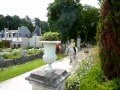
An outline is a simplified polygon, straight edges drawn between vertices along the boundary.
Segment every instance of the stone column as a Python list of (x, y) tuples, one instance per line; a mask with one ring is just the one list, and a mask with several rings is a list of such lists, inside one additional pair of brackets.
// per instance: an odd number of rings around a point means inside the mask
[(82, 49), (80, 47), (81, 40), (80, 36), (78, 36), (77, 41), (77, 46), (78, 50)]
[(65, 90), (65, 82), (67, 78), (70, 74), (71, 73), (69, 73), (65, 70), (59, 69), (55, 69), (54, 72), (50, 73), (45, 72), (44, 68), (41, 69), (30, 74), (30, 76), (26, 77), (26, 80), (28, 80), (32, 86), (32, 90)]

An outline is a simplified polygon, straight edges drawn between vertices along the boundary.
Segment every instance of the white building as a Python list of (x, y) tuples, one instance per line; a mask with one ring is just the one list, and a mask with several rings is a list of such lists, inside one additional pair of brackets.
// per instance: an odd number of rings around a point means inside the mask
[(31, 33), (27, 27), (23, 26), (22, 26), (17, 29), (19, 30), (9, 30), (6, 28), (0, 32), (0, 41), (4, 41), (2, 40), (7, 41), (10, 43), (9, 47), (36, 47), (34, 48), (39, 47), (40, 47), (40, 43), (39, 43), (41, 35), (41, 29), (40, 28), (36, 26), (35, 30), (34, 30), (33, 34)]
[(29, 39), (30, 48), (31, 47), (37, 48), (35, 47), (41, 47), (43, 45), (40, 43), (40, 39), (42, 36), (41, 32), (41, 28), (38, 27), (38, 26), (36, 26), (33, 33), (32, 34), (32, 38)]

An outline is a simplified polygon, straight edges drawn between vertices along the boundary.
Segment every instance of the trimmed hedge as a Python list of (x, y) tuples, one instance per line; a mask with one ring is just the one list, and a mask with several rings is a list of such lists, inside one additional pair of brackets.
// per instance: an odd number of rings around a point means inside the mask
[(0, 62), (0, 68), (4, 68), (10, 66), (21, 64), (22, 64), (26, 62), (31, 61), (37, 59), (42, 58), (43, 54), (42, 51), (41, 53), (34, 55), (29, 56), (25, 56), (11, 60), (7, 60), (3, 61)]

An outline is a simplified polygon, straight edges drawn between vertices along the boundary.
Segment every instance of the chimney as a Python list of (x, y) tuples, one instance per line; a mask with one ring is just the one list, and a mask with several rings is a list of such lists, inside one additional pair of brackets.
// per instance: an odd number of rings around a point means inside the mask
[(18, 31), (20, 28), (21, 27), (18, 27)]
[(8, 30), (8, 28), (4, 28), (5, 30), (6, 33)]

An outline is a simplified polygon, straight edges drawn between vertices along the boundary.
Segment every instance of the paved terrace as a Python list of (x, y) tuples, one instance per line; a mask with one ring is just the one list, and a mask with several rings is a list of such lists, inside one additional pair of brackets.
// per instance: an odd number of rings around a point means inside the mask
[[(29, 76), (31, 72), (33, 72), (41, 68), (43, 68), (47, 65), (43, 66), (34, 70), (28, 72), (15, 77), (5, 81), (1, 82), (0, 83), (0, 90), (32, 90), (32, 87), (27, 80), (24, 79)], [(73, 73), (78, 66), (78, 62), (79, 62), (83, 59), (87, 58), (90, 53), (92, 52), (92, 48), (88, 48), (89, 52), (89, 54), (84, 53), (84, 49), (80, 50), (77, 55), (77, 59), (70, 65), (69, 64), (69, 60), (70, 62), (69, 56), (66, 57), (61, 60), (57, 61), (52, 64), (53, 68), (56, 68), (65, 69), (69, 72)]]

